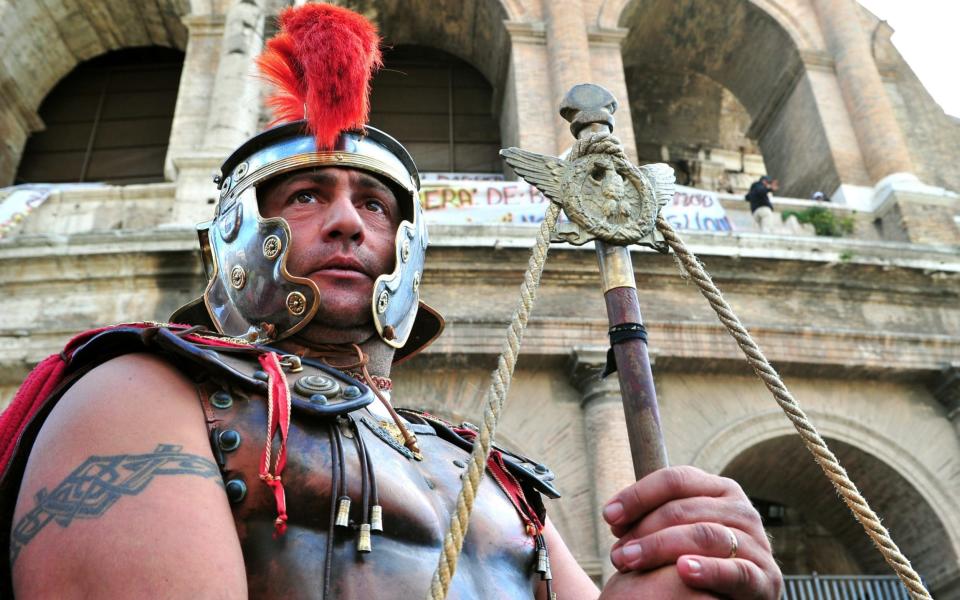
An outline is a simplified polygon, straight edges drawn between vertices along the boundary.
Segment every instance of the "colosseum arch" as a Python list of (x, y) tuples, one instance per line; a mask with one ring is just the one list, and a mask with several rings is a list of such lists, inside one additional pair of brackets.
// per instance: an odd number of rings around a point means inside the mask
[[(773, 502), (800, 516), (806, 527), (815, 528), (824, 534), (820, 552), (833, 558), (823, 563), (786, 555), (785, 573), (795, 564), (824, 573), (835, 564), (866, 574), (890, 574), (890, 570), (802, 444), (791, 425), (779, 411), (770, 411), (731, 423), (704, 443), (692, 462), (696, 466), (737, 479), (751, 497)], [(956, 496), (948, 488), (948, 483), (935, 477), (930, 468), (894, 440), (851, 419), (818, 411), (807, 411), (830, 447), (873, 508), (880, 516), (896, 542), (938, 598), (960, 598), (960, 512)]]
[(0, 109), (0, 128), (6, 135), (0, 150), (0, 187), (12, 181), (25, 143), (30, 134), (45, 127), (37, 114), (40, 104), (53, 87), (80, 62), (116, 49), (140, 46), (161, 46), (184, 50), (187, 39), (187, 30), (181, 18), (191, 9), (183, 0), (130, 0), (107, 3), (90, 0), (42, 2), (14, 0), (0, 4)]
[[(784, 195), (804, 197), (819, 189), (835, 189), (841, 181), (832, 157), (825, 124), (808, 75), (808, 64), (824, 62), (813, 45), (814, 33), (803, 28), (798, 20), (778, 3), (771, 1), (725, 0), (682, 0), (674, 2), (662, 0), (634, 0), (604, 4), (599, 19), (606, 21), (620, 8), (617, 25), (630, 29), (622, 48), (628, 87), (632, 103), (644, 97), (643, 85), (652, 81), (635, 75), (639, 72), (689, 74), (707, 79), (731, 92), (748, 116), (744, 129), (745, 137), (757, 141), (768, 171), (781, 179)], [(644, 139), (642, 115), (633, 114), (638, 148)], [(814, 14), (802, 22), (817, 22)], [(806, 10), (794, 6), (791, 11)]]

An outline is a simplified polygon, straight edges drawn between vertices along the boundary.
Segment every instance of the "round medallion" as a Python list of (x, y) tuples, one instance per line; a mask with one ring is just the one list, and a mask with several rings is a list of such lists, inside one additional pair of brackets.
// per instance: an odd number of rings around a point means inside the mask
[(421, 277), (420, 272), (415, 272), (414, 276), (413, 277), (413, 290), (416, 294), (418, 291), (420, 285)]
[(279, 254), (282, 247), (282, 243), (279, 237), (275, 235), (270, 235), (264, 240), (263, 247), (263, 254), (268, 259), (275, 259)]
[(570, 199), (564, 206), (564, 211), (570, 220), (597, 238), (609, 243), (622, 245), (635, 242), (652, 231), (657, 213), (657, 204), (651, 183), (641, 171), (622, 158), (614, 156), (591, 154), (575, 160), (571, 168), (564, 175), (561, 185), (564, 197)]
[(227, 177), (222, 183), (220, 190), (220, 197), (222, 198), (226, 196), (229, 191), (231, 187), (231, 183), (232, 181), (230, 177)]
[(410, 242), (408, 239), (404, 239), (401, 248), (401, 258), (403, 262), (407, 262), (409, 260), (410, 252)]
[(235, 289), (240, 289), (244, 286), (246, 277), (245, 272), (241, 266), (237, 265), (232, 268), (230, 276), (231, 284)]
[(295, 316), (300, 316), (305, 312), (307, 303), (305, 297), (302, 293), (294, 291), (287, 295), (286, 302), (287, 308), (290, 313)]
[(379, 294), (377, 302), (377, 309), (378, 313), (383, 314), (386, 310), (388, 306), (389, 302), (389, 293), (385, 290)]
[(330, 398), (337, 396), (340, 391), (340, 386), (337, 381), (329, 377), (322, 375), (305, 375), (297, 380), (294, 385), (294, 391), (298, 394), (309, 399), (315, 403), (326, 404)]

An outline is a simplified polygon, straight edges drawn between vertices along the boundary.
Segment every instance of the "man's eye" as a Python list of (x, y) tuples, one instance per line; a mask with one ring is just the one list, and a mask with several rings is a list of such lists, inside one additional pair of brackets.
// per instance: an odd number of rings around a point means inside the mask
[(313, 193), (305, 191), (301, 191), (294, 195), (293, 200), (297, 203), (304, 204), (309, 203), (316, 202), (316, 197)]
[(386, 212), (386, 208), (383, 202), (375, 199), (368, 199), (365, 204), (366, 208), (371, 212), (384, 213)]

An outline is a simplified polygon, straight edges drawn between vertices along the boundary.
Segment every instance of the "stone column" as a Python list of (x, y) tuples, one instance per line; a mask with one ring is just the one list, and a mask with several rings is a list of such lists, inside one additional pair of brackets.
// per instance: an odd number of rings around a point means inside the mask
[(958, 437), (960, 437), (960, 361), (944, 367), (938, 376), (933, 380), (932, 390), (935, 398), (939, 401), (946, 411), (946, 416), (954, 424)]
[(634, 477), (628, 437), (617, 376), (599, 378), (606, 360), (606, 347), (577, 347), (571, 354), (569, 370), (572, 383), (580, 392), (587, 439), (588, 458), (593, 477), (597, 555), (602, 566), (602, 578), (605, 583), (615, 571), (609, 559), (610, 549), (615, 540), (601, 514), (601, 510), (609, 498), (634, 481)]
[(235, 2), (228, 12), (225, 20), (220, 58), (215, 79), (204, 146), (206, 151), (223, 153), (224, 157), (256, 132), (260, 110), (259, 94), (260, 84), (254, 60), (261, 51), (264, 16), (261, 6), (262, 0), (245, 0)]
[(837, 76), (846, 107), (852, 121), (860, 149), (873, 184), (894, 173), (910, 173), (914, 169), (905, 141), (872, 54), (869, 38), (861, 26), (858, 6), (854, 0), (814, 0), (814, 6), (829, 50), (834, 60)]
[[(551, 101), (551, 83), (549, 78), (545, 31), (542, 23), (506, 21), (505, 26), (510, 37), (511, 49), (510, 63), (503, 99), (503, 107), (501, 113), (501, 140), (504, 147), (515, 146), (526, 150), (548, 154), (554, 154), (556, 150), (554, 115), (558, 110), (559, 104)], [(555, 105), (556, 109), (548, 108)]]
[(544, 2), (544, 10), (546, 22), (546, 32), (553, 97), (549, 105), (553, 110), (558, 154), (570, 146), (574, 141), (569, 129), (569, 124), (559, 116), (558, 108), (563, 97), (570, 88), (578, 84), (591, 82), (590, 48), (581, 0), (568, 0), (564, 2)]

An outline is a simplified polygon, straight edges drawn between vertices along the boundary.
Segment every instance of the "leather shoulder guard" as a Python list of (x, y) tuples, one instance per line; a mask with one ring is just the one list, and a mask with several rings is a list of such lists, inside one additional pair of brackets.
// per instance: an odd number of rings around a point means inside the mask
[[(561, 494), (553, 484), (556, 475), (543, 464), (535, 461), (494, 444), (488, 462), (488, 472), (494, 473), (496, 454), (502, 461), (508, 472), (516, 479), (524, 493), (525, 498), (533, 509), (541, 524), (545, 522), (546, 511), (541, 495), (554, 499), (560, 498)], [(474, 440), (479, 430), (475, 425), (465, 422), (459, 426), (455, 426), (426, 412), (409, 409), (397, 409), (402, 416), (411, 422), (430, 426), (438, 437), (469, 452), (473, 450)], [(504, 493), (511, 494), (505, 488)], [(518, 505), (518, 511), (524, 512)]]

